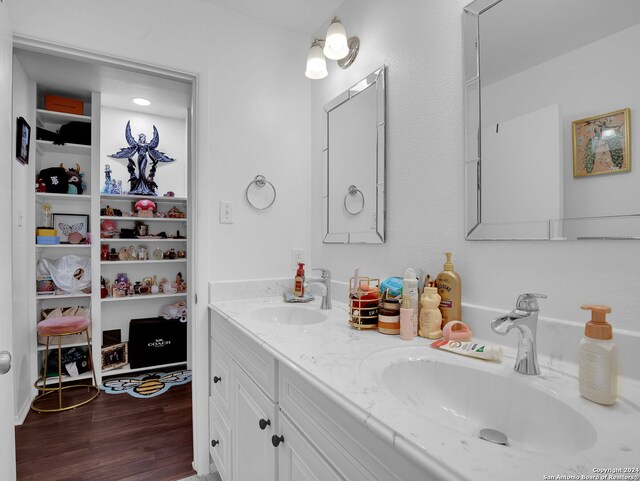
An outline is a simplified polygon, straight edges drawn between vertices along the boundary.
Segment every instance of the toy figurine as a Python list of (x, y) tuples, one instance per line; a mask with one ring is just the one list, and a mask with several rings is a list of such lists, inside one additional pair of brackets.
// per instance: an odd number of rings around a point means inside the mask
[(100, 193), (105, 194), (111, 194), (111, 173), (112, 171), (109, 164), (105, 164), (105, 185)]
[[(162, 152), (156, 150), (159, 144), (159, 135), (155, 126), (153, 126), (153, 137), (150, 143), (146, 143), (146, 134), (140, 133), (138, 136), (138, 141), (136, 141), (131, 133), (130, 121), (128, 121), (125, 130), (125, 137), (129, 146), (128, 148), (122, 148), (118, 153), (108, 155), (113, 158), (128, 158), (128, 171), (130, 175), (129, 181), (131, 189), (129, 193), (133, 195), (147, 195), (156, 196), (156, 188), (158, 187), (154, 180), (158, 162), (172, 162), (176, 160), (169, 157)], [(146, 170), (149, 156), (152, 164), (148, 177)], [(137, 152), (137, 176), (133, 157)]]

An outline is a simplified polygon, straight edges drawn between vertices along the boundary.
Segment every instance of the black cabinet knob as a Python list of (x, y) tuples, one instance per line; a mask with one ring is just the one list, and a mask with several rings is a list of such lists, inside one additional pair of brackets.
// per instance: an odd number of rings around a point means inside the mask
[(214, 376), (213, 380), (214, 384), (219, 382), (220, 380), (221, 382), (221, 378), (222, 377)]
[(265, 430), (267, 426), (269, 426), (271, 425), (271, 421), (269, 419), (265, 420), (266, 419), (260, 419), (259, 422), (259, 426), (261, 430)]
[(211, 446), (214, 447), (219, 444), (219, 441), (217, 440), (212, 440), (211, 442)]
[(278, 447), (280, 443), (283, 443), (284, 441), (284, 437), (283, 435), (279, 436), (273, 435), (272, 438), (272, 443), (274, 447)]

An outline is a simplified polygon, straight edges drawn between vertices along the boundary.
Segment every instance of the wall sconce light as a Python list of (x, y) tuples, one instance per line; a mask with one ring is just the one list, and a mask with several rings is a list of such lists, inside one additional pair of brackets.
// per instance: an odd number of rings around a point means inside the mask
[(311, 79), (321, 79), (327, 76), (326, 59), (337, 60), (338, 66), (344, 69), (348, 68), (354, 61), (359, 51), (359, 40), (356, 36), (347, 39), (346, 32), (338, 17), (334, 17), (327, 31), (326, 40), (315, 39), (310, 48), (307, 59), (307, 66), (305, 76)]

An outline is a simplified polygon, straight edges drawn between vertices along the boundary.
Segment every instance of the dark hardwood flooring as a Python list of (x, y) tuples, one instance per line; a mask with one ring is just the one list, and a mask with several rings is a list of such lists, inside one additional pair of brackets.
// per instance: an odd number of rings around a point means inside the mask
[(139, 399), (126, 394), (110, 395), (103, 392), (91, 403), (69, 411), (60, 413), (38, 413), (30, 411), (23, 425), (16, 427), (17, 481), (121, 481), (174, 481), (194, 475), (191, 463), (193, 458), (192, 435), (191, 383), (175, 386), (159, 396), (147, 399)]

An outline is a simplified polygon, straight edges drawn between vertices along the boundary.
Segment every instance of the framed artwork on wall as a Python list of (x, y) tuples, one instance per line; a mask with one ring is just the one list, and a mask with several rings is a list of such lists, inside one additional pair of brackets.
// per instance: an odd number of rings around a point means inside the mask
[(631, 168), (630, 133), (630, 108), (624, 109), (579, 120), (572, 122), (573, 152), (573, 169), (574, 177), (585, 177), (604, 174), (630, 172)]
[(18, 161), (25, 165), (28, 164), (29, 158), (30, 136), (31, 128), (23, 117), (18, 117), (17, 121), (16, 136), (16, 157)]

